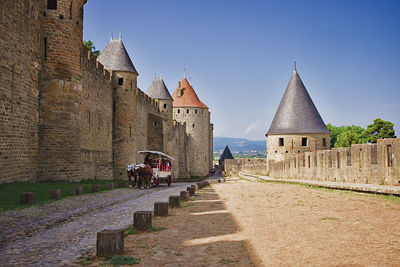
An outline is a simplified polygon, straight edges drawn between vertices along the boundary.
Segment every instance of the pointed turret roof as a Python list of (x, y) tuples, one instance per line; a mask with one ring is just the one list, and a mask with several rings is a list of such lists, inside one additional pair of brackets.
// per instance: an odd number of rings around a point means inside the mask
[(224, 150), (219, 159), (219, 161), (224, 161), (226, 159), (234, 159), (234, 158), (228, 146), (226, 145), (225, 149)]
[(112, 39), (112, 37), (110, 41), (103, 51), (99, 56), (97, 60), (103, 65), (105, 69), (112, 71), (126, 71), (131, 72), (138, 73), (133, 64), (129, 56), (121, 39)]
[[(173, 105), (175, 107), (195, 107), (208, 109), (208, 108), (198, 97), (196, 93), (185, 77), (181, 80), (180, 88), (178, 87), (174, 92), (172, 96), (173, 100), (174, 100)], [(182, 96), (178, 97), (178, 91), (181, 90), (181, 95)]]
[(162, 78), (160, 77), (155, 77), (147, 92), (147, 95), (154, 99), (171, 100), (173, 100)]
[(266, 134), (280, 134), (303, 133), (330, 133), (323, 121), (304, 85), (295, 67), (294, 71), (276, 113), (269, 130)]

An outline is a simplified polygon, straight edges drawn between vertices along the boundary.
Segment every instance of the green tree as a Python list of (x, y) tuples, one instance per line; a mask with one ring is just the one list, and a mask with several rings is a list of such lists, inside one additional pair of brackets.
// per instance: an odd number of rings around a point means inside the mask
[(382, 120), (382, 119), (378, 118), (374, 120), (372, 124), (368, 125), (366, 130), (365, 131), (365, 137), (368, 142), (375, 143), (377, 142), (377, 139), (392, 138), (396, 138), (395, 134), (394, 125), (392, 122)]
[(331, 124), (327, 124), (327, 128), (331, 133), (331, 147), (347, 147), (352, 145), (350, 144), (356, 144), (365, 143), (366, 141), (364, 134), (365, 129), (359, 126), (352, 125), (350, 126), (335, 126)]
[(97, 48), (93, 45), (92, 41), (88, 40), (89, 41), (85, 41), (83, 42), (85, 46), (86, 46), (89, 51), (97, 57), (100, 55), (100, 51), (98, 50), (95, 49)]

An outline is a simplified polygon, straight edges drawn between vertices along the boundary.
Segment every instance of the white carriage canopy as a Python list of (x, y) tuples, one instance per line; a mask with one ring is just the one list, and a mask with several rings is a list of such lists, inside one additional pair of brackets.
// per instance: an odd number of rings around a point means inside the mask
[(142, 150), (144, 151), (138, 151), (139, 154), (147, 154), (145, 155), (151, 154), (161, 156), (163, 158), (167, 158), (172, 160), (174, 161), (176, 160), (172, 157), (162, 152), (156, 151), (146, 150)]

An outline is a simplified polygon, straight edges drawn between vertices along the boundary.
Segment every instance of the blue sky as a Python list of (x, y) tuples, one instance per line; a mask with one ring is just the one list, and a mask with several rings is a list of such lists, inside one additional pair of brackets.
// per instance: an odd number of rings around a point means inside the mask
[(365, 127), (376, 118), (392, 121), (395, 125), (396, 133), (400, 136), (400, 1), (337, 0), (333, 1), (294, 1), (278, 0), (274, 1), (194, 0), (145, 1), (133, 0), (89, 0), (85, 7), (84, 30), (84, 40), (91, 40), (99, 50), (103, 50), (113, 31), (116, 38), (121, 31), (123, 41), (139, 74), (138, 86), (146, 92), (155, 74), (161, 74), (172, 95), (186, 68), (186, 74), (201, 100), (210, 107), (211, 119), (214, 124), (214, 136), (241, 137), (254, 140), (263, 140), (293, 71), (293, 61), (297, 60), (297, 69), (325, 123), (337, 125), (358, 125)]

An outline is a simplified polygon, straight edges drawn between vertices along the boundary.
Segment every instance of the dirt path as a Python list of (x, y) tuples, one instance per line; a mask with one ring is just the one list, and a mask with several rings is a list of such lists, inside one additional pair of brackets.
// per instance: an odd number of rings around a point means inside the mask
[(392, 201), (371, 195), (313, 188), (291, 184), (251, 182), (234, 178), (225, 183), (217, 184), (200, 192), (195, 201), (187, 203), (185, 208), (173, 210), (172, 215), (165, 218), (154, 218), (153, 224), (157, 227), (166, 227), (161, 231), (127, 236), (125, 243), (126, 249), (124, 254), (141, 259), (139, 266), (317, 266), (400, 266), (400, 201)]

